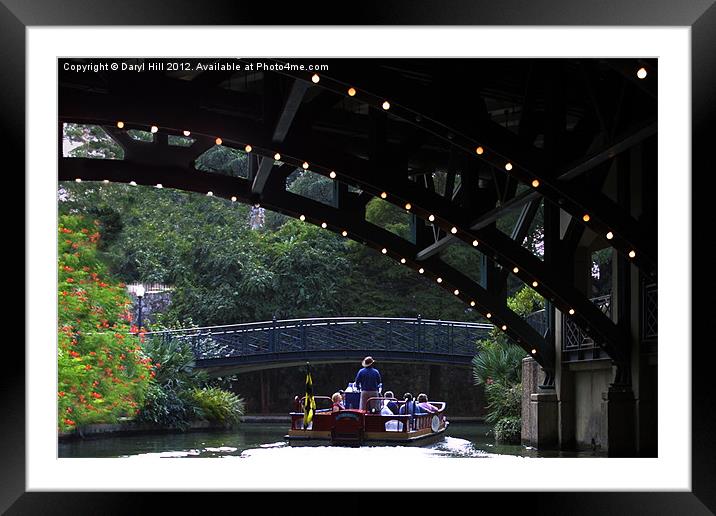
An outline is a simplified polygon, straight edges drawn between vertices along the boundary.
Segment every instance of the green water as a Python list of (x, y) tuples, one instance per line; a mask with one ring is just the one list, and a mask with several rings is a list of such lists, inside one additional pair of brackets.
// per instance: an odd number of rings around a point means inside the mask
[[(59, 443), (59, 458), (76, 457), (126, 457), (145, 458), (196, 457), (213, 458), (237, 456), (251, 460), (259, 460), (264, 457), (295, 453), (296, 448), (288, 446), (284, 439), (288, 424), (244, 424), (239, 428), (228, 431), (197, 432), (90, 438)], [(544, 452), (519, 445), (496, 445), (489, 425), (481, 424), (452, 423), (448, 428), (443, 440), (418, 447), (414, 453), (430, 456), (449, 457), (498, 458), (502, 456), (541, 457), (581, 457), (600, 456), (592, 452)], [(403, 453), (396, 450), (402, 446), (380, 447), (379, 454)], [(327, 453), (330, 447), (312, 447), (308, 453), (315, 454)], [(348, 449), (346, 453), (361, 453), (365, 448)]]

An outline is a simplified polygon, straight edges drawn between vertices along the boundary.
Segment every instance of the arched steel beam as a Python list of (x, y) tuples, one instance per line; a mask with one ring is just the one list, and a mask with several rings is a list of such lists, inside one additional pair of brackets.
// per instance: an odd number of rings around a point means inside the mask
[[(297, 218), (303, 215), (306, 221), (318, 224), (326, 223), (328, 227), (339, 232), (347, 231), (346, 236), (378, 250), (386, 249), (387, 255), (416, 270), (424, 269), (422, 274), (436, 279), (440, 278), (439, 286), (450, 291), (458, 289), (457, 297), (487, 316), (529, 354), (535, 358), (545, 370), (554, 371), (554, 351), (527, 322), (495, 299), (491, 294), (463, 274), (443, 262), (436, 257), (424, 263), (418, 263), (413, 260), (416, 248), (413, 244), (392, 233), (358, 218), (352, 212), (337, 209), (278, 188), (268, 188), (261, 206)], [(138, 165), (121, 160), (105, 160), (74, 158), (61, 158), (59, 165), (59, 181), (77, 180), (128, 183), (133, 181), (138, 185), (154, 186), (161, 183), (164, 188), (172, 188), (204, 194), (211, 191), (213, 196), (252, 204), (251, 182), (244, 179), (171, 166), (149, 165)]]
[[(539, 292), (551, 301), (564, 313), (573, 311), (587, 333), (593, 336), (597, 334), (614, 360), (626, 360), (627, 339), (623, 332), (582, 294), (555, 271), (551, 271), (538, 259), (507, 236), (489, 228), (478, 230), (469, 229), (467, 215), (448, 200), (400, 177), (391, 177), (389, 168), (372, 169), (365, 161), (344, 155), (308, 136), (298, 147), (294, 142), (282, 144), (282, 160), (300, 167), (303, 160), (292, 156), (305, 156), (308, 160), (312, 171), (326, 175), (335, 170), (339, 177), (376, 193), (391, 192), (387, 200), (400, 206), (410, 202), (413, 213), (427, 220), (430, 214), (435, 216), (435, 222), (449, 232), (454, 226), (458, 231), (456, 236), (469, 243), (478, 240), (483, 251), (510, 269), (517, 268), (515, 275), (528, 284), (537, 281)], [(249, 122), (244, 126), (237, 126), (236, 121), (226, 121), (219, 114), (209, 119), (201, 113), (189, 118), (200, 133), (208, 133), (216, 129), (227, 143), (233, 141), (240, 148), (250, 142), (255, 152), (268, 156), (273, 155), (275, 148), (269, 137)], [(61, 117), (70, 116), (74, 122), (86, 111), (98, 112), (107, 117), (99, 123), (114, 119), (130, 120), (134, 123), (160, 123), (147, 121), (146, 114), (141, 115), (136, 111), (142, 106), (116, 99), (108, 104), (100, 98), (87, 98), (85, 103), (75, 108), (78, 114), (66, 115), (61, 105)], [(161, 120), (162, 128), (182, 127), (186, 125), (172, 109), (155, 106), (155, 120)], [(98, 123), (94, 118), (84, 118), (87, 123)], [(313, 156), (320, 160), (318, 164), (310, 160)], [(246, 133), (253, 129), (257, 132), (252, 136)], [(129, 118), (136, 114), (140, 119)], [(330, 164), (338, 165), (335, 169)]]
[[(558, 174), (548, 168), (537, 149), (526, 145), (515, 135), (508, 130), (489, 120), (476, 119), (472, 125), (475, 129), (473, 136), (462, 133), (442, 122), (428, 117), (407, 106), (390, 103), (389, 114), (417, 126), (469, 154), (485, 161), (526, 185), (530, 185), (537, 179), (539, 193), (548, 198), (579, 220), (587, 213), (590, 217), (590, 225), (601, 234), (613, 233), (612, 246), (638, 266), (644, 268), (650, 275), (656, 276), (657, 264), (655, 248), (644, 237), (645, 232), (640, 230), (639, 224), (605, 197), (591, 192), (587, 195), (573, 185), (555, 178)], [(389, 97), (374, 94), (356, 84), (351, 84), (322, 73), (320, 81), (314, 85), (346, 96), (349, 87), (356, 87), (354, 99), (363, 101), (372, 106), (381, 106)], [(309, 82), (314, 72), (300, 72), (284, 69), (273, 72)]]

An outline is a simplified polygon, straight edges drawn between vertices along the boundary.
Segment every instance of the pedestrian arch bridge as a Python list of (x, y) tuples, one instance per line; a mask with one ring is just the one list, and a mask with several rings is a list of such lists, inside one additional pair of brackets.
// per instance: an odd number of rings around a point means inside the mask
[(476, 344), (479, 339), (487, 337), (493, 326), (489, 324), (409, 318), (351, 317), (276, 320), (221, 326), (152, 332), (146, 334), (146, 338), (173, 339), (189, 342), (196, 358), (196, 366), (215, 376), (258, 370), (300, 365), (309, 360), (313, 364), (355, 362), (370, 354), (381, 362), (469, 365), (476, 352)]

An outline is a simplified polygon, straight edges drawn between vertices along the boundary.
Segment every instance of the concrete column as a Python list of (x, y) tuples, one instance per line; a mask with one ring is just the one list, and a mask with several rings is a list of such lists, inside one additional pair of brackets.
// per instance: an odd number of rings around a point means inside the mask
[(635, 402), (633, 392), (629, 389), (610, 388), (607, 392), (602, 394), (602, 408), (601, 412), (602, 426), (602, 433), (609, 457), (636, 457), (635, 426)]
[(530, 405), (531, 445), (540, 449), (557, 447), (559, 434), (558, 429), (558, 405), (556, 392), (552, 389), (543, 392), (539, 392), (531, 394)]

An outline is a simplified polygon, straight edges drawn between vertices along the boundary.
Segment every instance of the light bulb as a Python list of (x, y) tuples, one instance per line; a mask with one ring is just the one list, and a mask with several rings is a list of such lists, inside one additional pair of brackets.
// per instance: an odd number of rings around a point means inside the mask
[(417, 271), (421, 274), (425, 273), (424, 272), (424, 268), (421, 268)]
[(305, 221), (306, 218), (305, 215), (301, 214), (299, 217), (299, 218), (301, 221)]
[(512, 170), (513, 167), (511, 163), (510, 164), (509, 162), (505, 164), (505, 169), (508, 171)]
[(213, 192), (212, 191), (208, 191), (210, 192), (207, 192), (207, 196), (213, 196)]
[(281, 157), (280, 153), (276, 152), (274, 156), (274, 160), (277, 161), (281, 159)]
[(628, 255), (630, 258), (634, 258), (636, 255), (635, 251), (633, 250), (631, 250)]
[(234, 196), (232, 196), (231, 199), (232, 202), (236, 202), (237, 198)]
[(451, 229), (451, 233), (454, 234), (456, 234), (458, 230), (457, 229), (456, 227), (452, 227)]
[(412, 207), (410, 203), (406, 203), (405, 205), (405, 209), (408, 210), (410, 210)]
[(536, 188), (538, 187), (540, 183), (539, 180), (535, 179), (531, 183), (533, 187)]
[(150, 131), (152, 133), (154, 133), (158, 132), (158, 127), (156, 126), (151, 126)]
[(574, 309), (569, 309), (569, 312), (567, 312), (571, 315), (574, 315), (575, 311)]
[(335, 171), (331, 171), (329, 174), (329, 176), (331, 179), (335, 179), (336, 177), (336, 175)]
[(439, 277), (436, 279), (437, 283), (442, 283), (442, 279), (443, 278)]
[(473, 307), (477, 304), (476, 303), (474, 300), (470, 302), (470, 306)]
[(535, 288), (538, 286), (538, 282), (537, 281), (533, 281), (532, 283), (532, 287)]
[(311, 79), (313, 83), (317, 84), (320, 80), (320, 78), (318, 74), (314, 74)]
[(435, 218), (433, 214), (429, 215), (428, 219), (430, 222), (434, 222)]
[(75, 182), (80, 183), (82, 182), (81, 178), (77, 178), (76, 177)]
[(156, 186), (156, 188), (161, 189), (163, 188), (163, 185), (160, 183), (159, 182)]
[(215, 141), (216, 145), (222, 145), (223, 142), (221, 138), (217, 137)]
[(383, 102), (382, 107), (385, 110), (389, 110), (390, 108), (390, 104), (387, 100)]
[(613, 235), (614, 236), (612, 232), (611, 231), (606, 234), (606, 238), (609, 240), (613, 239)]
[(454, 290), (454, 295), (457, 295), (455, 296), (459, 295), (459, 290), (457, 289)]
[(117, 124), (116, 124), (119, 129), (122, 129), (124, 126), (124, 122), (122, 121), (118, 121)]
[(325, 229), (327, 228), (327, 223), (323, 222), (321, 225), (322, 228)]
[(504, 331), (508, 330), (507, 329), (507, 326), (506, 325), (502, 325), (501, 329)]
[(516, 274), (519, 272), (519, 268), (518, 267), (514, 267), (513, 269), (513, 273)]
[(488, 319), (492, 317), (492, 314), (488, 312), (486, 315), (486, 316)]
[(137, 186), (137, 183), (134, 181), (130, 181), (129, 185), (130, 184), (132, 186)]
[(479, 243), (478, 240), (473, 240), (472, 245), (476, 247), (477, 247)]
[(401, 258), (400, 262), (402, 263), (400, 264), (404, 264), (406, 263), (406, 259), (405, 258)]
[(252, 146), (247, 144), (245, 147), (245, 151), (246, 153), (250, 153), (252, 150)]
[(584, 222), (589, 222), (590, 218), (590, 215), (588, 214), (584, 214), (582, 218)]
[(387, 254), (387, 250), (388, 249), (384, 248), (380, 251), (384, 254)]
[(106, 179), (104, 180), (103, 181), (104, 184), (108, 184), (109, 182), (110, 181)]
[(185, 137), (189, 137), (191, 133), (190, 131), (186, 130), (185, 131), (184, 129), (183, 134)]
[(356, 89), (352, 87), (351, 86), (348, 90), (348, 95), (352, 97), (356, 95)]
[(386, 199), (387, 198), (387, 194), (386, 192), (382, 192), (380, 195), (380, 196), (382, 199)]
[(304, 170), (306, 170), (310, 167), (309, 166), (308, 162), (304, 162), (302, 166)]
[(533, 348), (531, 351), (531, 352), (533, 355), (536, 354), (536, 349)]
[(637, 76), (639, 79), (643, 79), (646, 78), (647, 74), (647, 72), (645, 68), (643, 67), (637, 71)]
[(484, 149), (480, 146), (479, 145), (476, 149), (476, 153), (479, 155), (482, 155), (484, 153)]

